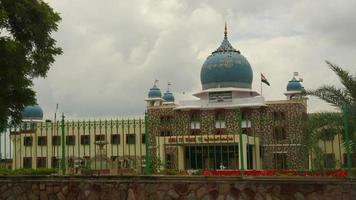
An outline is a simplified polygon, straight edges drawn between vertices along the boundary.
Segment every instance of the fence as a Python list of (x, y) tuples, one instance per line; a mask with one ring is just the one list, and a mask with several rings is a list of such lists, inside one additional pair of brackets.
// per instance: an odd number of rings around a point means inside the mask
[(164, 174), (187, 174), (255, 176), (285, 175), (352, 176), (352, 171), (356, 166), (355, 123), (352, 116), (347, 113), (342, 114), (320, 115), (310, 115), (308, 120), (303, 115), (294, 113), (273, 113), (263, 116), (257, 113), (248, 114), (238, 111), (234, 114), (216, 114), (212, 120), (198, 113), (183, 117), (171, 116), (155, 118), (150, 118), (146, 115), (144, 119), (123, 119), (96, 121), (67, 121), (63, 120), (55, 122), (25, 122), (20, 125), (9, 125), (3, 128), (0, 137), (0, 167), (10, 169), (14, 171), (22, 169), (52, 169), (62, 175), (81, 174), (97, 174), (126, 175), (163, 173)]

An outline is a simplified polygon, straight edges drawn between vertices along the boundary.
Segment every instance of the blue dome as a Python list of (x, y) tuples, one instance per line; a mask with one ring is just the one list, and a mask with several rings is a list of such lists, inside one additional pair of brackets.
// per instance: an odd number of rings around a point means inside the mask
[(151, 98), (160, 98), (162, 95), (160, 90), (156, 85), (155, 83), (154, 86), (149, 90), (148, 97)]
[(162, 98), (166, 101), (169, 102), (174, 102), (175, 100), (173, 93), (168, 90), (164, 93), (164, 94)]
[(241, 55), (239, 51), (233, 48), (227, 38), (226, 28), (225, 30), (225, 36), (219, 48), (216, 50), (207, 58), (202, 67), (200, 76), (203, 90), (211, 88), (228, 87), (247, 88), (251, 88), (253, 78), (253, 74), (252, 69), (249, 63), (245, 57)]
[(304, 89), (305, 88), (301, 85), (300, 81), (298, 81), (294, 76), (292, 80), (288, 82), (287, 89), (287, 91), (300, 91)]
[(42, 120), (43, 118), (43, 112), (40, 106), (36, 105), (30, 105), (25, 107), (21, 114), (23, 120)]

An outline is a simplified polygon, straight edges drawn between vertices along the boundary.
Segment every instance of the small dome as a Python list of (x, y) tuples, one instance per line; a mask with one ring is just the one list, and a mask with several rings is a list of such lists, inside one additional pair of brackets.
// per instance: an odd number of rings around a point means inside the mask
[(220, 47), (216, 50), (207, 58), (202, 67), (200, 76), (203, 90), (211, 88), (229, 87), (246, 88), (251, 88), (253, 78), (253, 74), (252, 69), (248, 61), (238, 50), (234, 49), (228, 40), (227, 37), (226, 25), (225, 28), (225, 35)]
[(305, 88), (301, 85), (300, 81), (298, 81), (294, 76), (292, 80), (288, 82), (287, 89), (287, 91), (300, 91), (304, 89)]
[(41, 107), (37, 105), (30, 105), (25, 107), (21, 114), (23, 120), (42, 120), (43, 118), (43, 112)]
[(161, 98), (162, 94), (161, 95), (161, 91), (156, 85), (155, 83), (152, 88), (149, 90), (148, 97), (151, 98)]
[(163, 98), (166, 102), (174, 102), (175, 100), (173, 93), (168, 90), (164, 93)]

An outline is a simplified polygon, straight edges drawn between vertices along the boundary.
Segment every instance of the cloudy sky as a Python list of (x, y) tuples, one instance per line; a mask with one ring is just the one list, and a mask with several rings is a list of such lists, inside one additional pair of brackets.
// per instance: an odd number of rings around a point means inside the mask
[[(181, 0), (46, 0), (62, 17), (58, 32), (54, 36), (64, 51), (64, 55), (58, 56), (46, 78), (35, 80), (38, 102), (44, 110), (46, 118), (52, 118), (57, 102), (61, 110), (71, 119), (82, 118), (97, 118), (124, 117), (141, 115), (145, 108), (144, 99), (154, 80), (158, 79), (160, 88), (165, 91), (168, 80), (174, 84), (170, 87), (178, 100), (192, 99), (191, 93), (201, 90), (200, 77), (200, 69), (207, 56), (220, 45), (223, 38), (224, 21), (228, 22), (228, 36), (231, 43), (249, 60), (254, 72), (253, 89), (260, 91), (259, 73), (263, 73), (271, 83), (270, 87), (264, 85), (263, 94), (267, 100), (285, 99), (283, 94), (287, 84), (296, 70), (304, 79), (304, 88), (311, 89), (326, 84), (333, 84), (340, 86), (338, 79), (323, 61), (328, 60), (354, 73), (356, 72), (356, 11), (356, 1), (338, 0), (299, 0), (293, 1), (277, 0), (273, 1), (241, 0), (218, 1), (214, 0)], [(308, 105), (309, 113), (334, 109), (316, 98), (310, 98)]]

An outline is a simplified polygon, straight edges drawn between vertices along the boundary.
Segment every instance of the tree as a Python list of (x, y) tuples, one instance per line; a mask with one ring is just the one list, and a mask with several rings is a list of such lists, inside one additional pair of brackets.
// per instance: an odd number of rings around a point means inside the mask
[[(343, 88), (337, 88), (334, 86), (323, 86), (315, 90), (310, 90), (306, 91), (306, 94), (311, 95), (318, 97), (323, 100), (340, 109), (343, 114), (320, 113), (310, 118), (306, 124), (304, 136), (311, 143), (305, 148), (317, 149), (316, 145), (316, 141), (320, 139), (320, 133), (319, 129), (324, 127), (334, 129), (338, 129), (340, 133), (348, 129), (348, 138), (345, 138), (346, 135), (343, 134), (343, 139), (344, 145), (350, 147), (351, 152), (356, 152), (356, 77), (352, 75), (348, 72), (344, 70), (340, 67), (328, 61), (325, 61), (328, 65), (336, 74), (339, 78), (342, 84), (343, 84)], [(347, 140), (350, 143), (346, 143)]]
[(318, 170), (323, 170), (324, 168), (323, 161), (324, 163), (324, 151), (320, 145), (320, 142), (323, 141), (328, 133), (338, 137), (343, 135), (343, 119), (341, 113), (323, 112), (321, 113), (317, 113), (309, 114), (307, 120), (303, 124), (303, 145), (302, 149), (304, 162), (302, 163), (309, 163), (306, 161), (310, 158), (306, 155), (312, 154), (313, 156), (312, 165), (317, 167)]
[(344, 70), (340, 67), (327, 61), (326, 62), (329, 66), (336, 74), (339, 78), (344, 87), (344, 88), (339, 89), (334, 86), (323, 86), (315, 90), (310, 90), (306, 92), (309, 96), (310, 95), (316, 96), (332, 105), (337, 107), (341, 109), (342, 110), (347, 108), (349, 109), (353, 109), (355, 108), (356, 100), (356, 77), (352, 75), (348, 72)]
[(17, 122), (21, 119), (21, 112), (26, 105), (36, 104), (35, 91), (33, 91), (33, 78), (40, 77), (45, 77), (51, 65), (55, 61), (54, 56), (62, 54), (62, 49), (56, 46), (56, 40), (51, 37), (51, 34), (58, 29), (58, 23), (61, 19), (58, 13), (54, 12), (50, 6), (40, 0), (0, 0), (0, 124), (8, 123), (9, 120)]

